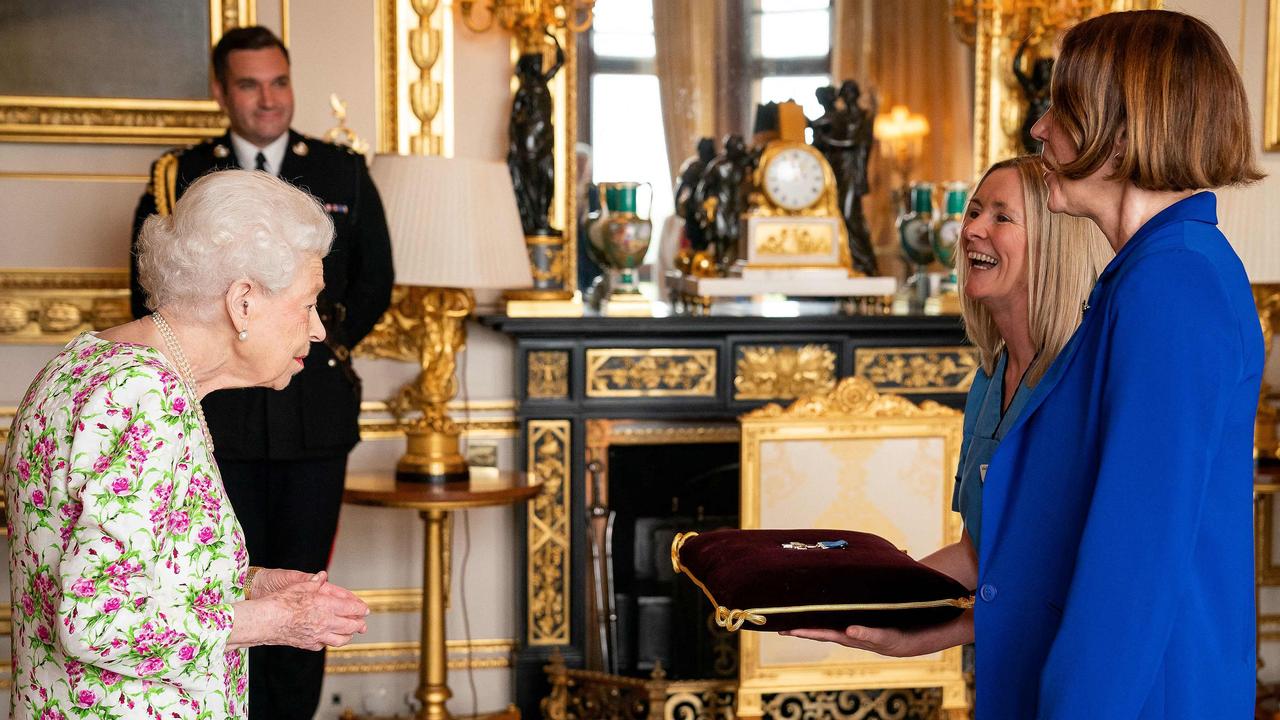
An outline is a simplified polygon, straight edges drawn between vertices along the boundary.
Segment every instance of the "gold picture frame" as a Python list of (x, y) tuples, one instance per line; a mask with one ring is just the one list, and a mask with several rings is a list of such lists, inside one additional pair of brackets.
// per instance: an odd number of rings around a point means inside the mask
[(1264, 105), (1264, 131), (1263, 142), (1265, 151), (1280, 151), (1280, 0), (1268, 0), (1268, 26), (1266, 52), (1267, 52)]
[[(962, 520), (951, 508), (954, 473), (962, 444), (963, 416), (959, 411), (927, 401), (919, 405), (896, 395), (880, 395), (868, 380), (856, 376), (843, 380), (831, 393), (801, 399), (787, 408), (770, 404), (741, 418), (741, 528), (827, 528), (873, 532), (918, 558), (961, 538)], [(816, 692), (901, 688), (941, 688), (943, 713), (954, 720), (968, 717), (969, 705), (959, 646), (917, 658), (887, 658), (866, 652), (767, 633), (740, 633), (740, 666), (737, 716), (746, 718), (766, 715), (764, 696), (777, 693)]]
[[(142, 144), (181, 144), (219, 135), (225, 130), (225, 118), (213, 99), (166, 99), (115, 97), (78, 97), (31, 95), (0, 95), (0, 141), (15, 142)], [(256, 0), (208, 0), (210, 50), (226, 29), (256, 23)]]

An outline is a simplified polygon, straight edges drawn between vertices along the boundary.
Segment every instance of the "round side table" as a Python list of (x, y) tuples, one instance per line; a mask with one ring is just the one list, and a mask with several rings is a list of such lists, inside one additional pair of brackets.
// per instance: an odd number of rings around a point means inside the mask
[(445, 578), (444, 531), (448, 514), (453, 510), (514, 504), (528, 501), (542, 491), (541, 483), (530, 481), (524, 473), (504, 472), (489, 476), (474, 473), (469, 481), (439, 484), (397, 483), (391, 474), (349, 476), (343, 502), (380, 507), (416, 509), (425, 524), (421, 641), (420, 680), (415, 695), (422, 705), (415, 717), (419, 720), (450, 720), (445, 704), (452, 694), (447, 684), (447, 668), (445, 626), (445, 607), (449, 578)]

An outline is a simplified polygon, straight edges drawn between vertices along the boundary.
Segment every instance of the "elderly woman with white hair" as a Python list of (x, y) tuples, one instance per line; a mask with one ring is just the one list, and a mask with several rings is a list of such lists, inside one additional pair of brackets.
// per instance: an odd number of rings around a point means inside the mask
[(246, 647), (271, 643), (309, 649), (343, 645), (365, 630), (366, 605), (349, 591), (328, 582), (326, 575), (249, 567), (243, 534), (223, 488), (199, 401), (208, 393), (223, 388), (262, 386), (282, 389), (300, 369), (311, 343), (325, 337), (314, 303), (323, 285), (322, 262), (334, 236), (331, 220), (312, 197), (264, 173), (231, 170), (208, 175), (192, 185), (169, 215), (148, 218), (141, 237), (140, 275), (155, 312), (147, 318), (75, 338), (36, 376), (17, 411), (2, 467), (8, 501), (14, 659), (11, 709), (15, 718), (241, 718), (246, 714)]

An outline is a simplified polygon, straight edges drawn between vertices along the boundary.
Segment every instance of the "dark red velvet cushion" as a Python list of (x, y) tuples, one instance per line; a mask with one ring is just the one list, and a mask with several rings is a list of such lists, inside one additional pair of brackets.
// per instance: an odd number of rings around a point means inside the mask
[[(835, 530), (740, 530), (728, 529), (677, 537), (672, 549), (673, 564), (703, 588), (717, 606), (718, 621), (732, 629), (775, 631), (802, 628), (842, 629), (851, 625), (910, 628), (939, 623), (957, 617), (970, 603), (968, 590), (953, 578), (921, 564), (883, 538), (872, 534)], [(790, 612), (769, 611), (785, 607), (829, 605), (895, 604), (946, 601), (953, 604), (923, 608), (808, 610)], [(847, 547), (832, 550), (783, 548), (785, 542), (811, 543), (845, 540)]]

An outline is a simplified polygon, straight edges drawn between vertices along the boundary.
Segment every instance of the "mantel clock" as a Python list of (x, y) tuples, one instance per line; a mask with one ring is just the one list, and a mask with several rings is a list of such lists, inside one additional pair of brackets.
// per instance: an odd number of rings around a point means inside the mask
[(847, 231), (838, 208), (835, 175), (826, 160), (819, 151), (804, 141), (805, 120), (799, 105), (790, 102), (779, 105), (778, 137), (767, 142), (762, 151), (751, 181), (748, 207), (744, 213), (742, 248), (740, 267), (745, 275), (757, 270), (823, 269), (844, 271), (850, 276), (854, 275), (848, 247)]

